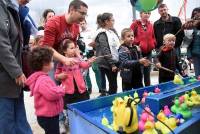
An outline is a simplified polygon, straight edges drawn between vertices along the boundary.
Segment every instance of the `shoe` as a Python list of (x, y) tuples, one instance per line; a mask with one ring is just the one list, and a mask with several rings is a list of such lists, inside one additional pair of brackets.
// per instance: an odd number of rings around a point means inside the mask
[(101, 92), (101, 93), (98, 97), (108, 96), (109, 94), (108, 93), (104, 91), (105, 92)]
[(66, 129), (65, 125), (63, 121), (60, 121), (59, 124), (60, 134), (66, 134)]

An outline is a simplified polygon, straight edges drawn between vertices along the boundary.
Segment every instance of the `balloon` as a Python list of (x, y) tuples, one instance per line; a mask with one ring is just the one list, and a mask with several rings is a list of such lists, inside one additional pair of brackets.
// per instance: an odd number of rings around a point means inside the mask
[(135, 3), (135, 9), (139, 11), (142, 11), (143, 10), (139, 1), (139, 0)]
[(142, 10), (145, 11), (150, 11), (154, 10), (157, 5), (158, 0), (139, 0), (139, 2), (141, 5)]
[(130, 0), (132, 6), (134, 6), (136, 10), (141, 11), (145, 11), (146, 12), (151, 11), (155, 9), (161, 4), (162, 4), (163, 0)]

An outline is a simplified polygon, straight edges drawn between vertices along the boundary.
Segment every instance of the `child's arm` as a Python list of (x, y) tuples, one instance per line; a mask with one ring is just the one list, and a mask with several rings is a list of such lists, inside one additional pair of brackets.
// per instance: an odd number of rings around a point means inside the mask
[(64, 88), (60, 86), (56, 86), (56, 84), (49, 78), (50, 79), (45, 79), (41, 81), (42, 82), (38, 85), (38, 89), (39, 93), (40, 93), (48, 100), (52, 101), (60, 99), (63, 95), (64, 96), (65, 93)]
[(141, 58), (140, 60), (139, 58), (139, 63), (143, 65), (144, 66), (149, 66), (150, 62), (149, 60), (145, 58)]
[(60, 81), (67, 78), (67, 74), (64, 72), (62, 72), (62, 66), (64, 66), (60, 63), (58, 63), (56, 68), (55, 75), (54, 76), (56, 80)]
[(90, 58), (86, 61), (80, 61), (80, 67), (84, 69), (88, 69), (91, 65), (96, 59), (96, 57), (94, 56)]
[(131, 52), (127, 50), (129, 49), (126, 50), (125, 48), (121, 47), (119, 49), (119, 55), (120, 67), (124, 68), (128, 68), (126, 67), (130, 68), (137, 64), (139, 64), (139, 61), (137, 60), (130, 60), (129, 57), (128, 53)]

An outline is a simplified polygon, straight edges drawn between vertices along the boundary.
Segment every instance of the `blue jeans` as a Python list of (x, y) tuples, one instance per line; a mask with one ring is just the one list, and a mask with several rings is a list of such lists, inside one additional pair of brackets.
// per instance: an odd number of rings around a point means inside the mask
[(194, 56), (192, 58), (194, 67), (195, 75), (196, 77), (200, 76), (200, 57)]
[(26, 116), (24, 102), (23, 95), (22, 95), (18, 98), (8, 98), (0, 97), (0, 134), (32, 134), (32, 131), (29, 124), (28, 124)]

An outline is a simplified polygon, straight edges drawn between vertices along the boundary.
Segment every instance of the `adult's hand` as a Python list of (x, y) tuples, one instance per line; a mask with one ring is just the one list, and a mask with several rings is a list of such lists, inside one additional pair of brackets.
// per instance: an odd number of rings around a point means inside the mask
[(197, 27), (199, 24), (200, 26), (200, 19), (196, 20), (190, 20), (185, 23), (185, 25), (184, 23), (182, 27), (185, 29), (191, 29)]
[(26, 76), (23, 74), (19, 76), (15, 79), (16, 84), (23, 87), (25, 86)]
[(64, 60), (63, 64), (68, 65), (74, 65), (78, 63), (80, 61), (75, 60), (77, 59), (69, 58), (65, 58), (65, 62)]

